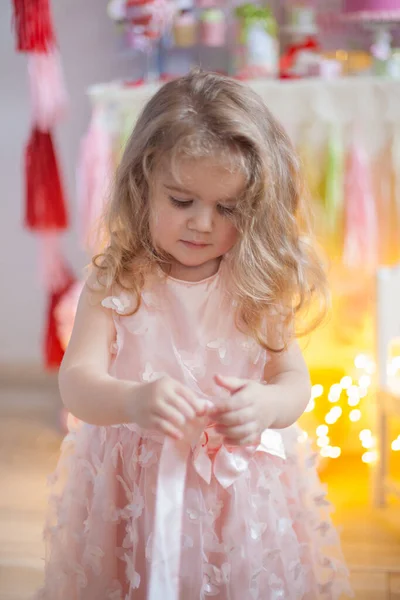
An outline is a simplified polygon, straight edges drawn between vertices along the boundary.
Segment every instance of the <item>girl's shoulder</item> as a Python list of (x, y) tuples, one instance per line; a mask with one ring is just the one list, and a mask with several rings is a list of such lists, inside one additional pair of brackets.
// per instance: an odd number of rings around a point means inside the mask
[(101, 303), (104, 308), (112, 310), (114, 314), (119, 316), (128, 315), (136, 313), (143, 304), (149, 306), (156, 305), (156, 298), (160, 296), (159, 290), (153, 278), (149, 278), (145, 283), (141, 290), (129, 289), (116, 284), (112, 286), (102, 300)]

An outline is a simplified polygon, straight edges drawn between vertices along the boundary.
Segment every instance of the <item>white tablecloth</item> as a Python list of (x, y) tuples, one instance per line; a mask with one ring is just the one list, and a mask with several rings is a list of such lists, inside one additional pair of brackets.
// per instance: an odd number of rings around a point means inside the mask
[[(361, 77), (359, 78), (342, 78), (329, 81), (316, 79), (281, 81), (277, 80), (251, 81), (247, 83), (259, 93), (275, 116), (284, 124), (292, 138), (296, 138), (306, 126), (325, 137), (327, 127), (334, 125), (343, 127), (346, 132), (351, 127), (356, 127), (361, 132), (364, 142), (372, 153), (379, 149), (395, 126), (400, 125), (400, 80)], [(114, 125), (118, 128), (117, 116), (118, 110), (134, 122), (145, 103), (159, 88), (159, 83), (147, 84), (136, 87), (128, 87), (116, 82), (109, 84), (93, 86), (88, 92), (93, 103), (105, 105), (113, 115)]]

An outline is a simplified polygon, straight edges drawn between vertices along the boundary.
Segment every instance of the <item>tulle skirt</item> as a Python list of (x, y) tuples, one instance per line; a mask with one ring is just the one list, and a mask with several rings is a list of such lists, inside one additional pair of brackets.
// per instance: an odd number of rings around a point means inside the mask
[[(207, 484), (188, 459), (183, 505), (179, 578), (179, 600), (204, 600), (210, 597), (220, 600), (297, 600), (336, 599), (351, 593), (337, 533), (330, 520), (330, 506), (316, 472), (316, 459), (299, 427), (294, 426), (281, 431), (286, 453), (285, 459), (263, 452), (254, 453), (244, 473), (225, 489), (213, 475)], [(143, 600), (147, 598), (153, 547), (154, 519), (159, 466), (164, 438), (131, 426), (99, 427), (85, 425), (64, 440), (59, 464), (50, 482), (52, 488), (45, 537), (47, 550), (44, 585), (35, 598), (42, 600)]]

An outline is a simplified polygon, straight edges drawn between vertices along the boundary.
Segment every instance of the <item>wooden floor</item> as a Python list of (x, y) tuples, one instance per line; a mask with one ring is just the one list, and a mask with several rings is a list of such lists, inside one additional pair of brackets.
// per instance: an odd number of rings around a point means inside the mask
[[(56, 427), (57, 409), (56, 394), (53, 386), (46, 386), (42, 389), (28, 390), (0, 389), (0, 600), (24, 600), (29, 599), (42, 580), (43, 552), (41, 533), (46, 501), (46, 476), (54, 467), (57, 459), (60, 437)], [(387, 508), (380, 511), (371, 509), (368, 500), (368, 488), (367, 471), (360, 461), (342, 460), (322, 476), (328, 482), (330, 498), (336, 506), (335, 521), (340, 528), (345, 555), (352, 572), (352, 580), (357, 600), (400, 600), (400, 504), (393, 503)]]

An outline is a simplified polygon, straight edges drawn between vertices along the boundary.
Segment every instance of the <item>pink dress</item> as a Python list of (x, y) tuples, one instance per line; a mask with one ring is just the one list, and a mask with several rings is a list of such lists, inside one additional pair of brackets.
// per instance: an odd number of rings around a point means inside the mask
[[(134, 424), (103, 427), (84, 425), (64, 440), (61, 459), (52, 481), (54, 487), (45, 534), (48, 549), (44, 586), (36, 597), (48, 600), (204, 600), (210, 597), (219, 600), (296, 600), (337, 599), (344, 593), (351, 594), (337, 534), (329, 518), (330, 506), (316, 473), (316, 456), (311, 452), (304, 435), (297, 426), (264, 432), (257, 447), (227, 448), (211, 424), (200, 422), (188, 431), (184, 442), (177, 442), (152, 431), (143, 430)], [(224, 289), (222, 273), (203, 281), (188, 283), (158, 276), (143, 290), (141, 307), (134, 316), (122, 316), (131, 309), (131, 297), (125, 293), (105, 299), (102, 303), (113, 311), (116, 334), (111, 372), (118, 378), (149, 382), (165, 373), (183, 382), (201, 396), (217, 402), (222, 393), (212, 380), (215, 373), (262, 381), (268, 354), (235, 327), (233, 305)]]

